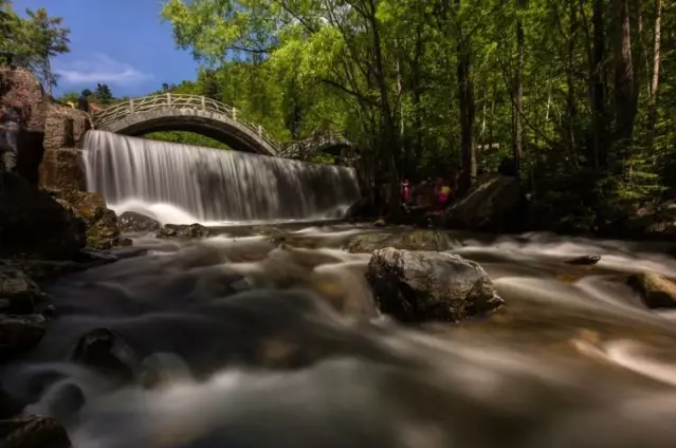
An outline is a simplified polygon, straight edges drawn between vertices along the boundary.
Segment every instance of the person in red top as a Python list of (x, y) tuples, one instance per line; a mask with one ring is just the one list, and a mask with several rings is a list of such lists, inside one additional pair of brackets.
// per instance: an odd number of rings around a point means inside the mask
[(410, 198), (410, 185), (408, 179), (404, 179), (402, 183), (402, 192), (401, 190), (402, 196), (402, 202), (403, 204), (407, 204)]

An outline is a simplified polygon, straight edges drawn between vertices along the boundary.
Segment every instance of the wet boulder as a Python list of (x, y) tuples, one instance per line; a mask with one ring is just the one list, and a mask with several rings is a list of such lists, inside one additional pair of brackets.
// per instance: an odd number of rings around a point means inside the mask
[(210, 230), (206, 227), (196, 223), (189, 225), (183, 225), (165, 224), (156, 234), (156, 238), (167, 239), (194, 239), (205, 238), (211, 236)]
[(74, 258), (86, 244), (86, 230), (85, 223), (73, 213), (63, 207), (49, 195), (16, 175), (0, 170), (0, 258), (25, 258), (45, 260), (61, 260)]
[(43, 293), (35, 282), (23, 271), (6, 263), (0, 262), (0, 311), (5, 313), (16, 314), (28, 314), (33, 312), (35, 304), (43, 299)]
[(0, 314), (0, 362), (12, 357), (17, 356), (29, 351), (37, 345), (45, 334), (46, 328), (46, 320), (42, 315), (34, 314), (18, 316)]
[(128, 211), (121, 214), (118, 218), (118, 227), (123, 232), (152, 232), (157, 231), (162, 227), (159, 222), (151, 217), (135, 212)]
[(51, 418), (34, 415), (22, 415), (10, 419), (0, 420), (0, 446), (4, 447), (21, 448), (69, 448), (72, 446), (66, 431), (57, 421)]
[(570, 259), (565, 261), (566, 264), (575, 265), (585, 266), (594, 265), (598, 263), (601, 259), (601, 254), (590, 254)]
[(660, 275), (655, 273), (640, 273), (629, 276), (626, 283), (639, 293), (641, 299), (646, 306), (651, 309), (676, 308), (676, 284)]
[(442, 251), (453, 249), (461, 244), (454, 240), (446, 233), (434, 230), (412, 230), (392, 232), (382, 231), (365, 233), (356, 235), (348, 241), (345, 248), (352, 253), (370, 253), (376, 250), (387, 247), (391, 247), (401, 250)]
[(90, 367), (119, 384), (126, 384), (134, 382), (139, 363), (138, 358), (133, 349), (126, 344), (120, 336), (105, 328), (100, 328), (88, 332), (80, 338), (71, 356), (72, 360)]
[(98, 193), (70, 190), (52, 190), (51, 193), (56, 200), (65, 208), (71, 211), (85, 222), (87, 242), (90, 247), (101, 250), (106, 250), (118, 245), (119, 241), (120, 233), (118, 226), (117, 216), (112, 210), (108, 209), (105, 200), (102, 195)]
[(500, 307), (504, 302), (498, 295), (486, 271), (478, 264), (453, 254), (442, 252), (397, 250), (393, 248), (385, 248), (374, 252), (370, 260), (366, 276), (373, 290), (374, 296), (382, 312), (391, 315), (402, 322), (445, 321), (458, 322), (468, 317), (483, 315)]

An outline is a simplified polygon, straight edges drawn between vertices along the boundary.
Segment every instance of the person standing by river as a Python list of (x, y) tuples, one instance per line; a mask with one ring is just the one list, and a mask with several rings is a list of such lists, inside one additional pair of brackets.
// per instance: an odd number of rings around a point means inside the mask
[(18, 145), (19, 119), (16, 113), (6, 106), (2, 106), (0, 110), (0, 157), (5, 171), (13, 172), (16, 170), (18, 154)]

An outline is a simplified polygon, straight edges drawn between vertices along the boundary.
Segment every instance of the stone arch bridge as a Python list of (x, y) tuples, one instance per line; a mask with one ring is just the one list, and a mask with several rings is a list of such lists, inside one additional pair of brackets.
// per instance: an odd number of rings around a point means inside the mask
[(151, 132), (170, 131), (188, 131), (207, 136), (226, 144), (236, 150), (271, 156), (294, 158), (304, 160), (317, 153), (324, 152), (335, 156), (348, 157), (352, 146), (340, 132), (321, 132), (308, 139), (287, 145), (282, 145), (269, 135), (261, 125), (246, 120), (237, 109), (212, 99), (197, 95), (164, 93), (137, 98), (133, 98), (109, 107), (94, 115), (94, 125), (96, 129), (132, 136), (140, 136)]

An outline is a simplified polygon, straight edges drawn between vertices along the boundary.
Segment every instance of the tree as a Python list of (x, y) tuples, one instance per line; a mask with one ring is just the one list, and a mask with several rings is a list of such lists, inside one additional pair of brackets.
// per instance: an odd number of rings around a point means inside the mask
[(50, 17), (45, 9), (40, 8), (35, 11), (28, 9), (26, 11), (27, 18), (23, 19), (16, 14), (8, 0), (0, 0), (0, 62), (9, 63), (25, 67), (32, 71), (49, 91), (56, 85), (57, 79), (51, 68), (51, 58), (59, 54), (69, 52), (69, 29), (62, 25), (63, 19), (59, 17)]
[(379, 183), (394, 186), (404, 173), (413, 180), (438, 175), (450, 177), (462, 167), (461, 189), (470, 188), (476, 170), (495, 171), (504, 159), (523, 169), (524, 184), (552, 215), (571, 209), (587, 223), (604, 223), (604, 213), (622, 214), (670, 188), (676, 189), (676, 100), (676, 81), (665, 74), (676, 70), (676, 9), (664, 6), (662, 0), (426, 0), (167, 0), (162, 14), (172, 25), (178, 45), (191, 50), (208, 75), (200, 75), (194, 87), (233, 106), (246, 117), (262, 124), (280, 141), (300, 139), (319, 129), (342, 129), (360, 148), (360, 175), (375, 201)]
[(95, 94), (97, 101), (103, 104), (110, 104), (114, 99), (109, 87), (107, 84), (102, 84), (98, 83), (95, 90)]

